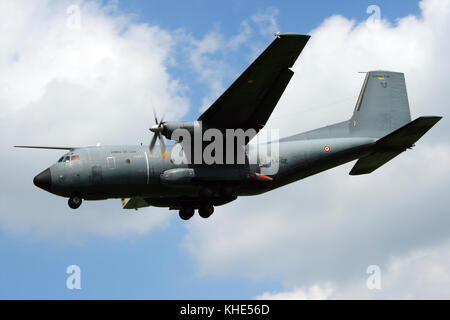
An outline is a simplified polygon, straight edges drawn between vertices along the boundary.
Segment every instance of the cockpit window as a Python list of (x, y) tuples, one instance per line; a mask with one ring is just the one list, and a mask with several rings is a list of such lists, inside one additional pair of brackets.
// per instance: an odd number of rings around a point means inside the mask
[(80, 160), (80, 156), (78, 154), (74, 154), (70, 153), (72, 154), (67, 154), (61, 157), (58, 161), (59, 162), (63, 162), (78, 161)]

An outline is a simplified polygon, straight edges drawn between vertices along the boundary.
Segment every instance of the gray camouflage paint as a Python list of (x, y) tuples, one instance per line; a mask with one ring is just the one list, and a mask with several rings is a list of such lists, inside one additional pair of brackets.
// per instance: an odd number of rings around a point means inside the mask
[[(134, 207), (153, 205), (176, 209), (188, 202), (196, 208), (200, 202), (201, 189), (206, 186), (219, 189), (226, 185), (232, 186), (232, 194), (225, 198), (214, 195), (213, 205), (220, 205), (234, 200), (239, 196), (257, 195), (357, 159), (370, 157), (380, 150), (377, 141), (411, 122), (410, 112), (403, 73), (384, 71), (372, 71), (367, 74), (352, 117), (348, 120), (279, 140), (279, 158), (272, 161), (278, 161), (279, 171), (270, 177), (274, 180), (258, 179), (249, 179), (248, 171), (259, 172), (264, 163), (260, 163), (236, 166), (215, 165), (211, 166), (175, 164), (170, 157), (163, 159), (158, 148), (151, 154), (147, 146), (106, 146), (79, 148), (70, 153), (79, 155), (81, 160), (55, 163), (49, 168), (51, 176), (51, 186), (47, 191), (63, 197), (69, 197), (76, 194), (87, 200), (97, 200), (111, 198), (129, 198), (140, 199)], [(172, 185), (163, 182), (161, 174), (175, 168), (190, 168), (202, 178)], [(395, 150), (394, 157), (413, 144), (407, 139), (408, 143)], [(441, 118), (419, 131), (421, 135), (414, 136), (413, 143)], [(389, 160), (377, 161), (375, 155), (372, 171)], [(247, 144), (246, 152), (255, 147)], [(169, 156), (174, 146), (168, 146)], [(406, 130), (406, 135), (412, 135)]]

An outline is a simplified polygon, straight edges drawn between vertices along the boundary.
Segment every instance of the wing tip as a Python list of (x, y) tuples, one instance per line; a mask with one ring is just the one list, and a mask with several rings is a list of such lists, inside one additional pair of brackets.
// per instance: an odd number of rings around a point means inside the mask
[(427, 122), (431, 125), (430, 129), (433, 126), (443, 118), (443, 116), (421, 116), (412, 121), (423, 122)]

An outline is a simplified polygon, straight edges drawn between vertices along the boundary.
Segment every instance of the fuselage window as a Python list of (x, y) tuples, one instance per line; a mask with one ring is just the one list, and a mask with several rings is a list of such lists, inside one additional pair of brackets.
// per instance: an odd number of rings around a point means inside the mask
[(69, 162), (70, 160), (70, 155), (68, 155), (64, 157), (63, 162)]
[(64, 158), (64, 156), (62, 157), (58, 160), (58, 162), (62, 162)]

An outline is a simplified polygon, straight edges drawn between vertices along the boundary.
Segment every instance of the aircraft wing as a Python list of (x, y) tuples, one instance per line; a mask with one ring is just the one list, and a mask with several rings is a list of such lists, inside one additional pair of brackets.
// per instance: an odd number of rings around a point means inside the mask
[(303, 49), (310, 37), (309, 35), (289, 34), (279, 34), (277, 37), (266, 49), (241, 75), (198, 119), (204, 127), (215, 128), (222, 130), (227, 129), (236, 129), (241, 128), (245, 130), (252, 128), (258, 131), (263, 128), (284, 91), (294, 73), (290, 69)]
[(24, 148), (41, 149), (59, 150), (69, 150), (71, 151), (78, 148), (79, 147), (63, 147), (45, 146), (13, 146), (16, 148)]

